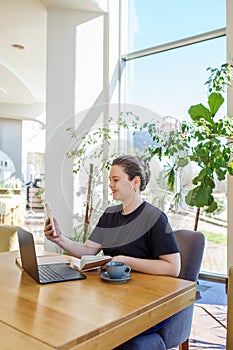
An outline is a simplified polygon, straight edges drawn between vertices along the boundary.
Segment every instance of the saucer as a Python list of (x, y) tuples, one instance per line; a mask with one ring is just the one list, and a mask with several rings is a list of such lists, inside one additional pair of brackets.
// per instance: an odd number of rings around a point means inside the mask
[(111, 283), (116, 284), (122, 284), (127, 282), (131, 277), (130, 273), (125, 273), (120, 279), (116, 279), (110, 278), (108, 273), (105, 271), (106, 272), (101, 272), (100, 277), (104, 280)]

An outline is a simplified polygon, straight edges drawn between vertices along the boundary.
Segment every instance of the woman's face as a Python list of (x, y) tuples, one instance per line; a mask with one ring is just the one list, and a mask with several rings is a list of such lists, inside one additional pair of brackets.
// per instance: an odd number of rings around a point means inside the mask
[(127, 174), (125, 173), (124, 168), (118, 165), (113, 165), (110, 170), (109, 179), (110, 181), (109, 186), (112, 192), (113, 198), (113, 199), (118, 200), (125, 202), (126, 201), (130, 201), (134, 193), (134, 179), (130, 181)]

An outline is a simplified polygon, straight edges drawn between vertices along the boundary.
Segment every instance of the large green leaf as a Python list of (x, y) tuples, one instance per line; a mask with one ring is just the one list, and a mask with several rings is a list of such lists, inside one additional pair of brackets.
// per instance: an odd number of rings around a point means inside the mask
[(183, 157), (185, 158), (179, 158), (177, 162), (177, 169), (181, 167), (185, 167), (189, 162), (189, 158), (187, 157)]
[(214, 116), (219, 109), (222, 104), (223, 104), (224, 100), (224, 99), (220, 93), (211, 93), (208, 99), (208, 102), (212, 116), (213, 114)]
[(202, 104), (198, 104), (194, 106), (191, 106), (188, 112), (193, 121), (199, 121), (200, 119), (204, 119), (208, 122), (212, 124), (212, 121), (210, 111)]
[(207, 206), (209, 203), (209, 197), (208, 188), (203, 182), (201, 185), (196, 187), (190, 191), (188, 193), (185, 198), (186, 203), (191, 206), (202, 207)]
[(209, 201), (209, 197), (208, 188), (203, 182), (199, 187), (196, 193), (196, 206), (199, 207), (203, 207), (207, 205), (208, 205)]
[(203, 179), (206, 175), (207, 173), (207, 169), (205, 168), (203, 169), (202, 169), (198, 175), (193, 178), (192, 182), (195, 186), (196, 185), (203, 180)]
[(211, 213), (215, 211), (216, 210), (218, 206), (216, 202), (214, 201), (212, 201), (212, 202), (208, 207), (206, 210), (207, 213)]
[(195, 188), (191, 190), (190, 190), (186, 196), (185, 197), (185, 201), (188, 205), (193, 206), (195, 206), (196, 188)]
[(217, 177), (219, 181), (223, 181), (225, 179), (227, 171), (227, 169), (223, 169), (219, 168), (221, 169), (216, 169), (216, 171)]
[(230, 175), (233, 175), (233, 162), (232, 160), (228, 167), (228, 171)]
[(165, 176), (167, 179), (168, 185), (170, 190), (173, 190), (174, 189), (175, 177), (175, 173), (174, 166), (172, 167), (167, 171), (166, 170)]

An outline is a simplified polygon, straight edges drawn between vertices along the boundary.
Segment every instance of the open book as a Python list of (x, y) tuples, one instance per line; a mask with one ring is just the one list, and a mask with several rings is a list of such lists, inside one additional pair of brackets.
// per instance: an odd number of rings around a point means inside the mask
[(76, 258), (74, 259), (72, 258), (71, 264), (73, 268), (83, 272), (84, 271), (93, 270), (91, 269), (96, 269), (101, 266), (106, 264), (106, 263), (112, 259), (112, 257), (111, 256), (103, 255), (83, 255), (80, 259)]

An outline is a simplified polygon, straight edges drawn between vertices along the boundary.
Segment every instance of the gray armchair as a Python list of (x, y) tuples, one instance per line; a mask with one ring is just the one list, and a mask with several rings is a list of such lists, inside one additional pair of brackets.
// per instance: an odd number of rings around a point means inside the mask
[[(161, 329), (156, 333), (148, 335), (140, 335), (130, 340), (116, 348), (118, 350), (164, 350), (179, 346), (179, 350), (188, 350), (189, 346), (189, 338), (191, 331), (194, 305), (191, 305), (171, 317)], [(197, 280), (201, 265), (205, 244), (205, 240), (204, 236), (201, 232), (181, 229), (174, 232), (181, 254), (181, 270), (178, 278), (180, 278), (196, 282)]]

